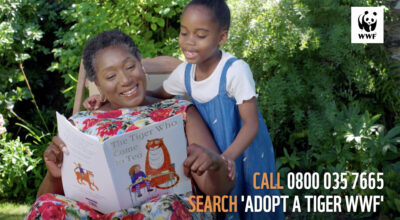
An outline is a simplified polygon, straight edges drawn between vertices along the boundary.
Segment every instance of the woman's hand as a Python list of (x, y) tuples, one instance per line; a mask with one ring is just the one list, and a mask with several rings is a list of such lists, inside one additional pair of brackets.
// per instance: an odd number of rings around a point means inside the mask
[(44, 154), (44, 158), (48, 172), (50, 173), (53, 178), (60, 178), (61, 176), (61, 167), (63, 159), (63, 152), (69, 153), (68, 152), (68, 151), (65, 144), (61, 139), (61, 138), (57, 136), (53, 136), (52, 142), (45, 151)]
[(99, 109), (105, 102), (102, 100), (100, 95), (93, 95), (89, 97), (83, 102), (83, 105), (86, 109), (88, 111), (93, 111)]
[(220, 167), (224, 165), (224, 162), (222, 158), (217, 153), (199, 145), (195, 144), (190, 144), (187, 149), (187, 157), (185, 161), (184, 162), (184, 171), (186, 176), (190, 176), (191, 172), (196, 174), (200, 176), (205, 172), (209, 170), (210, 171), (217, 171)]

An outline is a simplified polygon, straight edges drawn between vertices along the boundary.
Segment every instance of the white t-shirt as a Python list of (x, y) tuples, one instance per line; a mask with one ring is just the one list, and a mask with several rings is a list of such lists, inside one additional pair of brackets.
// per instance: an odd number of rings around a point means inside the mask
[[(236, 60), (227, 71), (226, 80), (226, 88), (229, 97), (233, 97), (236, 101), (236, 104), (242, 104), (244, 100), (248, 100), (253, 97), (257, 97), (255, 90), (255, 83), (250, 69), (247, 63), (242, 60)], [(196, 101), (203, 103), (207, 102), (214, 98), (218, 94), (221, 75), (224, 66), (227, 60), (234, 56), (226, 52), (222, 51), (222, 57), (212, 74), (205, 79), (200, 81), (196, 81), (194, 80), (196, 65), (192, 65), (190, 77), (192, 96)], [(163, 87), (166, 92), (172, 95), (183, 95), (188, 94), (185, 85), (185, 69), (187, 62), (184, 62), (177, 67), (163, 83)]]

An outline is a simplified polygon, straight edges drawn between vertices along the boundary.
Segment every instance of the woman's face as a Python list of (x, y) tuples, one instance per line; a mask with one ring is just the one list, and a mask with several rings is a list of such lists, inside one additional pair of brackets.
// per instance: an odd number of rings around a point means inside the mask
[(111, 108), (116, 109), (116, 108), (133, 107), (140, 105), (145, 98), (146, 84), (145, 75), (140, 62), (134, 55), (132, 55), (126, 47), (121, 45), (113, 45), (115, 46), (110, 46), (98, 51), (94, 62), (96, 73), (96, 84), (101, 92), (111, 104)]

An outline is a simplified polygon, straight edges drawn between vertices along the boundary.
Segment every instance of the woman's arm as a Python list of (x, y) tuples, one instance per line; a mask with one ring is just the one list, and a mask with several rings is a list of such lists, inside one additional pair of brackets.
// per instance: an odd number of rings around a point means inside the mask
[(47, 172), (45, 177), (42, 182), (39, 188), (36, 196), (38, 197), (46, 193), (50, 193), (62, 195), (64, 194), (61, 178), (56, 178), (52, 176), (51, 175), (49, 172)]
[(43, 194), (47, 193), (51, 193), (63, 195), (64, 193), (62, 185), (61, 176), (61, 166), (63, 159), (63, 152), (67, 152), (66, 146), (64, 142), (57, 136), (52, 138), (52, 142), (49, 146), (45, 151), (43, 156), (44, 156), (45, 163), (47, 168), (47, 173), (40, 186), (37, 193), (37, 197)]
[(203, 193), (210, 195), (218, 195), (227, 194), (234, 188), (235, 180), (229, 180), (227, 166), (219, 154), (220, 153), (205, 123), (195, 107), (192, 106), (187, 109), (187, 119), (185, 128), (189, 146), (188, 147), (188, 156), (184, 163), (185, 174), (186, 173), (193, 177), (197, 185)]

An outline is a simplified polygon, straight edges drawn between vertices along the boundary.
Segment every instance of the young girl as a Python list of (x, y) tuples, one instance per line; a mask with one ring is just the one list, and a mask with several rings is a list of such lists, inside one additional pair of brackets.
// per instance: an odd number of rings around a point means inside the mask
[[(170, 98), (175, 95), (183, 95), (188, 94), (210, 129), (219, 148), (226, 162), (231, 168), (230, 177), (236, 176), (236, 186), (231, 195), (237, 196), (238, 212), (227, 213), (225, 219), (268, 219), (284, 219), (281, 206), (276, 208), (274, 213), (243, 211), (247, 200), (242, 200), (242, 195), (250, 195), (249, 199), (254, 199), (254, 195), (266, 196), (279, 195), (279, 189), (255, 189), (261, 187), (263, 173), (274, 173), (274, 178), (269, 180), (269, 186), (276, 186), (276, 174), (273, 146), (267, 128), (257, 107), (256, 99), (255, 86), (251, 71), (247, 63), (234, 57), (229, 53), (222, 51), (219, 47), (227, 40), (230, 21), (230, 10), (224, 0), (192, 0), (185, 8), (182, 15), (179, 39), (180, 47), (187, 61), (178, 66), (164, 83), (162, 87), (152, 93), (153, 97)], [(233, 164), (233, 160), (236, 166), (236, 173)], [(257, 171), (260, 175), (254, 176)], [(269, 204), (263, 204), (266, 208)]]

